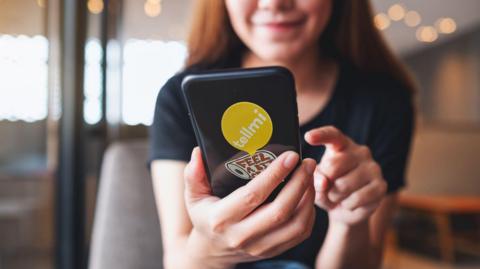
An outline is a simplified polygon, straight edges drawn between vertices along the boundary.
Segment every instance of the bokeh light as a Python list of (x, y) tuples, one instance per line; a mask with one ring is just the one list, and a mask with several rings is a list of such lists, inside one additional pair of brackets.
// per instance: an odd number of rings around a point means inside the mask
[(410, 27), (414, 27), (418, 26), (421, 22), (421, 18), (420, 14), (417, 11), (411, 10), (407, 12), (404, 19), (405, 24)]
[(104, 7), (104, 3), (103, 0), (88, 0), (87, 5), (89, 11), (93, 14), (99, 14), (103, 11)]
[(450, 34), (456, 31), (457, 26), (455, 21), (451, 18), (445, 17), (447, 18), (441, 18), (435, 23), (436, 29), (437, 29), (439, 33), (446, 34)]
[(398, 21), (402, 20), (405, 16), (406, 12), (406, 9), (400, 4), (395, 4), (391, 6), (388, 11), (388, 14), (391, 20)]
[(374, 23), (378, 30), (383, 30), (387, 29), (390, 25), (391, 24), (390, 21), (389, 17), (385, 14), (384, 13), (380, 13), (376, 15), (375, 15), (374, 19)]
[(162, 9), (161, 2), (158, 0), (147, 0), (144, 5), (144, 10), (146, 15), (150, 17), (156, 17), (160, 15)]
[(419, 41), (429, 43), (433, 42), (438, 39), (438, 34), (435, 28), (431, 26), (421, 26), (423, 27), (419, 27), (416, 32), (416, 36)]

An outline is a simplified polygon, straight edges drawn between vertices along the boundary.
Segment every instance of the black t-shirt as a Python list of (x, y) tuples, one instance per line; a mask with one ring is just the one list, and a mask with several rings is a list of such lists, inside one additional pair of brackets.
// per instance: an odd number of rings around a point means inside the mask
[[(308, 157), (320, 161), (324, 151), (324, 147), (310, 146), (302, 139), (305, 132), (314, 128), (327, 125), (333, 125), (341, 130), (358, 144), (368, 145), (375, 160), (380, 164), (384, 177), (388, 184), (388, 193), (394, 192), (404, 185), (405, 170), (407, 158), (410, 146), (413, 126), (413, 112), (411, 92), (403, 87), (396, 80), (380, 74), (365, 74), (357, 70), (348, 64), (341, 63), (338, 80), (329, 101), (322, 111), (309, 121), (300, 126), (303, 157)], [(150, 139), (151, 143), (150, 161), (158, 159), (164, 159), (189, 161), (192, 150), (197, 144), (181, 88), (181, 82), (184, 76), (193, 70), (185, 70), (170, 78), (159, 92), (155, 109), (154, 121), (151, 127)], [(315, 260), (327, 232), (328, 216), (324, 210), (316, 207), (316, 219), (311, 236), (301, 244), (272, 259), (295, 260), (314, 267)]]

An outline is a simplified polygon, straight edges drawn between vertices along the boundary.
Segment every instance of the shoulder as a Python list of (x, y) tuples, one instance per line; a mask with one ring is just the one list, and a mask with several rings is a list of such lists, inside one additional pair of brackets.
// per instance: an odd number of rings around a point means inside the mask
[(200, 71), (200, 69), (196, 67), (188, 67), (190, 68), (183, 69), (178, 72), (168, 79), (165, 83), (160, 89), (158, 93), (156, 107), (164, 105), (169, 106), (174, 105), (172, 104), (186, 106), (181, 87), (183, 79), (190, 74), (195, 73)]
[(200, 71), (199, 69), (194, 67), (190, 67), (190, 68), (183, 69), (176, 73), (166, 81), (164, 85), (162, 86), (160, 90), (159, 95), (181, 95), (181, 85), (184, 78), (190, 74), (195, 73)]

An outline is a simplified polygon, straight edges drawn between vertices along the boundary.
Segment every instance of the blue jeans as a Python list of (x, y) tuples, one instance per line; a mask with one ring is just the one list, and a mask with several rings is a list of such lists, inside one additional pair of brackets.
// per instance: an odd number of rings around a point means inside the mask
[(309, 267), (301, 263), (295, 261), (281, 260), (272, 260), (270, 261), (260, 261), (246, 267), (242, 266), (236, 268), (247, 269), (310, 269)]

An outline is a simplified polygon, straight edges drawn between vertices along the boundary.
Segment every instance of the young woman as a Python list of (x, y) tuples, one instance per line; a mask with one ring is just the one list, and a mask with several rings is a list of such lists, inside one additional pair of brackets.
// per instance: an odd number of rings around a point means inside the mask
[[(372, 22), (372, 14), (369, 1), (363, 0), (195, 0), (195, 15), (189, 41), (189, 56), (186, 69), (171, 78), (160, 91), (156, 105), (154, 122), (151, 128), (151, 164), (154, 188), (161, 225), (165, 264), (166, 268), (363, 268), (377, 268), (381, 263), (383, 239), (395, 205), (395, 193), (404, 183), (404, 172), (412, 133), (413, 113), (411, 97), (414, 87), (405, 70), (385, 45)], [(222, 199), (212, 196), (180, 87), (181, 80), (188, 72), (210, 69), (256, 66), (281, 65), (291, 70), (295, 77), (300, 126), (304, 140), (302, 144), (303, 160), (295, 153), (287, 152), (279, 156), (266, 170), (243, 187)], [(293, 169), (301, 161), (292, 178), (273, 202), (257, 208), (281, 180)]]

